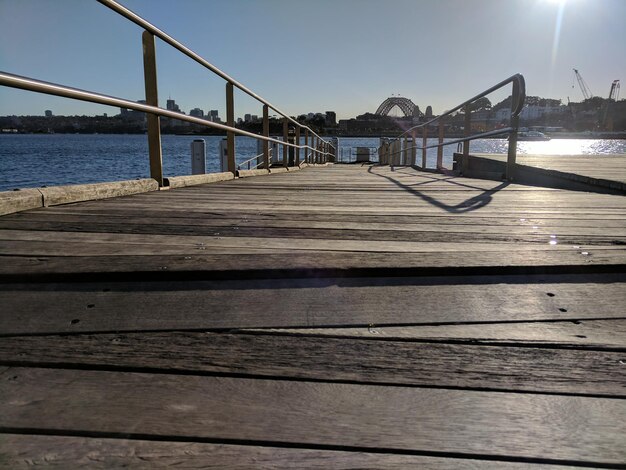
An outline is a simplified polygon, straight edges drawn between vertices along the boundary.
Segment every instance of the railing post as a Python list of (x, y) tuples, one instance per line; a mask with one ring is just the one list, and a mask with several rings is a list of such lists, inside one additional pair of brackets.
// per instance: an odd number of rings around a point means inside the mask
[(295, 152), (295, 166), (299, 166), (300, 164), (300, 147), (299, 149), (300, 141), (300, 127), (298, 126), (296, 127), (295, 142), (298, 147), (296, 147)]
[(512, 181), (514, 178), (516, 162), (516, 152), (518, 136), (519, 119), (519, 115), (513, 115), (514, 109), (519, 99), (520, 89), (519, 83), (517, 81), (513, 81), (512, 98), (512, 113), (510, 122), (511, 132), (509, 133), (507, 162), (505, 176), (507, 180)]
[(427, 134), (428, 136), (427, 126), (423, 126), (422, 139), (422, 170), (426, 169), (427, 163)]
[[(158, 95), (155, 44), (154, 35), (148, 31), (144, 31), (142, 35), (144, 74), (146, 104), (153, 106), (158, 106)], [(160, 128), (160, 117), (157, 115), (146, 113), (147, 122), (148, 140), (151, 178), (155, 179), (158, 183), (159, 187), (163, 186), (162, 154)]]
[(437, 149), (437, 162), (436, 166), (439, 171), (443, 167), (443, 146), (442, 146), (444, 139), (444, 125), (443, 120), (440, 120), (438, 130), (438, 140), (439, 146)]
[(394, 166), (399, 166), (400, 162), (399, 163), (400, 155), (400, 145), (401, 145), (399, 140), (395, 140), (393, 146), (393, 158)]
[(410, 158), (409, 139), (408, 137), (405, 137), (404, 142), (404, 148), (402, 154), (402, 160), (401, 164), (406, 166), (409, 162)]
[(288, 167), (289, 157), (289, 148), (287, 144), (288, 142), (288, 122), (287, 118), (283, 118), (283, 139), (284, 143), (283, 148), (283, 165), (286, 169)]
[(416, 137), (416, 131), (414, 128), (411, 132), (412, 149), (411, 150), (411, 163), (410, 161), (411, 166), (415, 166), (416, 162), (416, 157), (417, 153), (416, 144), (417, 140)]
[(307, 148), (309, 144), (309, 133), (308, 129), (305, 129), (305, 134), (304, 139), (305, 137), (304, 146), (305, 144), (304, 157), (304, 162), (309, 163), (308, 154), (309, 156), (309, 149)]
[[(235, 124), (234, 109), (234, 88), (232, 83), (228, 82), (226, 85), (226, 103), (227, 125), (233, 128)], [(228, 171), (236, 174), (235, 145), (235, 134), (231, 131), (227, 131), (227, 155)]]
[[(463, 153), (462, 158), (461, 173), (468, 171), (470, 141), (468, 140), (463, 143)], [(464, 130), (464, 137), (469, 137), (471, 134), (471, 110), (470, 105), (465, 105)]]
[[(269, 109), (268, 105), (263, 105), (263, 134), (265, 137), (269, 137)], [(264, 168), (269, 170), (270, 166), (269, 149), (269, 143), (266, 139), (263, 143), (263, 148)]]

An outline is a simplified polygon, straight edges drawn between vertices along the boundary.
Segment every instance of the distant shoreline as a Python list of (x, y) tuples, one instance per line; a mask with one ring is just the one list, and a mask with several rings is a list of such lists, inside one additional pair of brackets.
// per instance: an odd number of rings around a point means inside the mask
[[(553, 132), (555, 133), (544, 132), (552, 139), (586, 139), (609, 140), (626, 140), (626, 132), (603, 132), (584, 131), (580, 132)], [(54, 132), (50, 133), (42, 132), (22, 132), (11, 130), (3, 129), (0, 135), (102, 135), (146, 135), (145, 132), (130, 133), (84, 132)], [(349, 134), (335, 133), (321, 133), (320, 135), (324, 137), (353, 138), (393, 138), (398, 136), (398, 133), (353, 133)], [(226, 134), (198, 133), (162, 133), (162, 135), (191, 136), (189, 137), (221, 137), (226, 138)], [(445, 136), (446, 139), (464, 137), (463, 133), (450, 133)], [(485, 139), (506, 139), (506, 134), (499, 136), (485, 137)], [(437, 138), (436, 134), (432, 132), (428, 134), (428, 138)], [(417, 134), (417, 139), (422, 138), (421, 134)]]

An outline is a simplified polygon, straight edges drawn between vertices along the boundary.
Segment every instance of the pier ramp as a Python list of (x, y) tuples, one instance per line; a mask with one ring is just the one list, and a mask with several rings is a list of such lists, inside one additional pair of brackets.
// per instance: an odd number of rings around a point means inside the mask
[(329, 165), (276, 174), (35, 209), (0, 217), (0, 467), (21, 468), (34, 464), (97, 468), (213, 465), (218, 468), (454, 468), (509, 469), (586, 467), (619, 468), (626, 464), (626, 272), (626, 200), (623, 196), (538, 187), (422, 172), (409, 167)]

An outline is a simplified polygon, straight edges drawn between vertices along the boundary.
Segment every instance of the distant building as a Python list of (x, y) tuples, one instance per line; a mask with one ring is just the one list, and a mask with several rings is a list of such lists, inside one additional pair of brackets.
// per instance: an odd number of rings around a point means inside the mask
[(48, 118), (53, 116), (53, 114), (51, 110), (45, 110), (45, 117), (49, 117)]
[(248, 123), (252, 121), (252, 117), (251, 114), (248, 113), (244, 115), (244, 122)]
[[(144, 112), (132, 110), (124, 108), (120, 108), (120, 115), (124, 120), (129, 121), (146, 121), (146, 115)], [(147, 104), (145, 100), (138, 100), (137, 103), (142, 104)]]
[(168, 99), (166, 103), (166, 109), (172, 111), (177, 112), (181, 112), (180, 108), (173, 99)]
[(204, 116), (204, 112), (202, 109), (198, 108), (194, 108), (189, 112), (190, 116), (201, 118), (205, 117)]
[(218, 114), (218, 110), (210, 110), (209, 113), (210, 120), (214, 122), (221, 122), (221, 121)]
[(425, 116), (427, 118), (431, 118), (433, 117), (433, 113), (432, 108), (430, 105), (426, 107)]
[(332, 111), (326, 111), (325, 116), (325, 125), (329, 127), (333, 127), (337, 125), (336, 117), (336, 113)]

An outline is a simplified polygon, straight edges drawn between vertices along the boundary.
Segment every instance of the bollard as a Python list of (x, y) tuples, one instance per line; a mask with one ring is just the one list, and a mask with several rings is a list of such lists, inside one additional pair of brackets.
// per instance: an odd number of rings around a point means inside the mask
[(220, 153), (221, 171), (224, 172), (230, 171), (228, 169), (228, 148), (227, 139), (222, 139), (220, 142)]
[(206, 174), (206, 144), (204, 139), (194, 139), (191, 144), (191, 167), (192, 175), (202, 174)]

